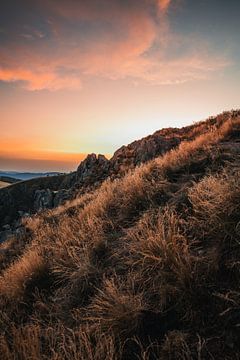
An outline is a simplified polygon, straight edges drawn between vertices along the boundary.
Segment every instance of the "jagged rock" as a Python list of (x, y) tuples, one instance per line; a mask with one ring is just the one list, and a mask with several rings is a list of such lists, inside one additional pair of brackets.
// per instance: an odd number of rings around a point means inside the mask
[(103, 179), (107, 176), (109, 168), (109, 160), (103, 155), (97, 155), (93, 153), (93, 154), (88, 155), (86, 159), (80, 163), (76, 173), (76, 180), (78, 184), (84, 184), (88, 183), (89, 185), (101, 179)]
[(64, 189), (58, 190), (60, 191), (55, 192), (55, 194), (53, 202), (53, 206), (56, 207), (63, 204), (65, 202), (71, 198), (72, 194), (71, 190)]
[(49, 189), (46, 189), (42, 190), (37, 190), (35, 191), (34, 200), (34, 210), (36, 211), (40, 211), (45, 209), (49, 209), (53, 207), (53, 192)]
[(178, 146), (181, 141), (178, 137), (167, 138), (157, 133), (150, 136), (134, 142), (127, 146), (123, 146), (115, 152), (113, 156), (110, 161), (112, 168), (114, 172), (126, 170), (140, 164), (150, 160), (158, 156), (163, 154), (177, 146)]

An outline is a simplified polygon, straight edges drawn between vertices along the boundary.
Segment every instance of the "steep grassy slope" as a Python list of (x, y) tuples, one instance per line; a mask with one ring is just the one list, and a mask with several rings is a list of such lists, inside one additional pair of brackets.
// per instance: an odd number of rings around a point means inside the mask
[(86, 194), (63, 206), (27, 220), (28, 233), (21, 240), (12, 239), (0, 246), (0, 352), (4, 360), (21, 359), (83, 360), (126, 359), (239, 359), (240, 313), (240, 224), (240, 117), (230, 113), (224, 120), (205, 129), (190, 141), (183, 142), (175, 149), (133, 170), (120, 179), (106, 181), (96, 191)]

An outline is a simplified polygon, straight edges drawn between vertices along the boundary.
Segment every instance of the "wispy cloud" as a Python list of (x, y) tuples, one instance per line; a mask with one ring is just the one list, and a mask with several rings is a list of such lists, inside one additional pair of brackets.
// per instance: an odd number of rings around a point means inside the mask
[[(29, 90), (33, 91), (38, 90), (48, 89), (54, 91), (59, 90), (64, 88), (67, 89), (77, 89), (81, 88), (81, 79), (77, 77), (65, 76), (57, 74), (56, 70), (50, 68), (45, 70), (44, 67), (38, 71), (24, 69), (24, 67), (20, 68), (0, 69), (0, 80), (7, 82), (24, 82), (24, 87)], [(38, 67), (37, 63), (35, 67)]]
[(162, 11), (166, 11), (170, 5), (171, 1), (172, 0), (158, 0), (158, 5), (160, 10)]
[[(39, 90), (43, 89), (58, 90), (63, 88), (78, 89), (82, 87), (82, 80), (84, 76), (99, 76), (112, 79), (127, 78), (134, 80), (143, 80), (152, 84), (162, 84), (179, 83), (207, 77), (209, 73), (216, 71), (228, 65), (229, 61), (222, 56), (218, 56), (210, 53), (206, 45), (189, 46), (188, 39), (181, 38), (181, 42), (185, 44), (186, 49), (184, 55), (172, 56), (172, 50), (178, 47), (179, 36), (173, 33), (169, 24), (167, 11), (171, 5), (171, 0), (131, 0), (127, 1), (113, 0), (104, 0), (100, 2), (96, 0), (81, 1), (69, 0), (61, 0), (43, 1), (34, 0), (31, 10), (35, 16), (39, 16), (38, 20), (39, 26), (29, 27), (33, 32), (21, 32), (22, 41), (19, 42), (19, 30), (21, 23), (16, 26), (15, 31), (0, 48), (0, 80), (7, 82), (22, 82), (27, 90)], [(39, 10), (39, 15), (33, 12)], [(154, 11), (157, 16), (153, 16)]]

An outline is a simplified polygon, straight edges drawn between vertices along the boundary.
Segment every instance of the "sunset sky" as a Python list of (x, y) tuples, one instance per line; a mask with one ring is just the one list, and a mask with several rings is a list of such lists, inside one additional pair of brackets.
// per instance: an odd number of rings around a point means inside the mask
[(102, 153), (110, 156), (120, 146), (147, 135), (163, 127), (182, 126), (232, 108), (240, 108), (240, 0), (9, 0), (0, 0), (0, 170), (43, 171), (72, 171), (87, 153)]

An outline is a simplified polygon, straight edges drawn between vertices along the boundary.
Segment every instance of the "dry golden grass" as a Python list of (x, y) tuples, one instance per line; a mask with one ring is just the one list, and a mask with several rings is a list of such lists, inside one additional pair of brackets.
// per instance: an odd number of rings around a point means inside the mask
[(16, 301), (23, 296), (25, 290), (28, 283), (37, 279), (46, 271), (46, 265), (44, 260), (42, 256), (38, 252), (37, 248), (31, 248), (25, 252), (23, 257), (17, 260), (4, 271), (3, 275), (0, 279), (0, 293), (5, 295), (7, 297), (12, 301)]
[[(11, 339), (8, 343), (3, 336), (0, 339), (1, 353), (2, 359), (7, 360), (17, 359), (22, 360), (28, 359), (35, 360), (82, 360), (86, 359), (93, 360), (105, 360), (107, 354), (107, 359), (111, 360), (115, 360), (119, 357), (116, 354), (116, 350), (113, 337), (102, 335), (96, 332), (95, 336), (95, 344), (93, 348), (89, 333), (81, 329), (74, 331), (61, 326), (62, 325), (56, 325), (53, 327), (43, 328), (38, 324), (36, 325), (26, 325), (12, 328), (11, 333)], [(44, 354), (43, 348), (44, 346), (48, 349), (48, 353)], [(118, 353), (120, 355), (120, 349)]]
[[(168, 301), (171, 296), (181, 296), (181, 291), (189, 285), (193, 280), (194, 257), (191, 253), (187, 238), (180, 232), (179, 225), (180, 220), (177, 215), (166, 207), (163, 211), (156, 210), (146, 213), (140, 220), (133, 229), (128, 230), (126, 241), (128, 245), (130, 254), (129, 259), (132, 268), (136, 273), (136, 278), (140, 285), (144, 288), (150, 307), (158, 312), (164, 310)], [(155, 301), (154, 294), (158, 296), (158, 302)]]
[[(100, 188), (58, 208), (36, 216), (26, 222), (30, 235), (26, 235), (26, 244), (17, 245), (14, 240), (1, 246), (3, 265), (0, 280), (0, 351), (4, 360), (21, 359), (82, 360), (187, 359), (238, 359), (240, 355), (239, 340), (240, 276), (240, 225), (240, 150), (236, 141), (240, 128), (240, 119), (229, 112), (220, 116), (217, 123), (211, 120), (206, 123), (200, 123), (188, 130), (188, 135), (194, 140), (184, 142), (176, 149), (131, 171), (121, 179), (104, 182)], [(7, 259), (11, 248), (14, 261)], [(224, 145), (229, 145), (226, 151)]]
[(121, 284), (117, 277), (114, 281), (113, 277), (111, 280), (105, 280), (100, 289), (98, 289), (93, 301), (91, 303), (82, 313), (77, 315), (81, 317), (82, 315), (94, 332), (100, 329), (102, 333), (113, 333), (117, 336), (131, 336), (136, 332), (139, 326), (139, 315), (144, 308), (142, 293), (134, 295), (134, 292), (129, 289), (126, 289), (126, 284)]

